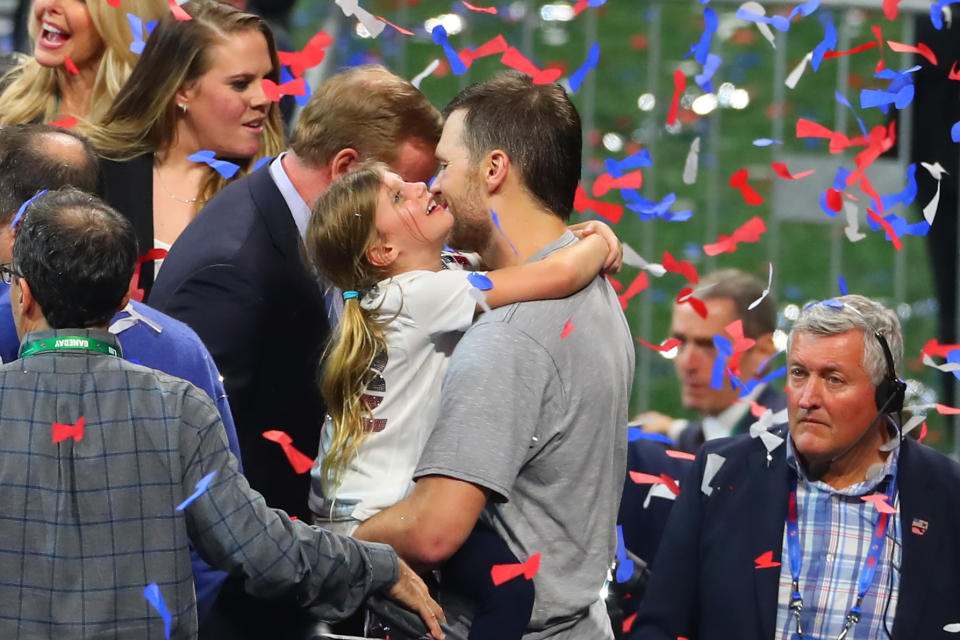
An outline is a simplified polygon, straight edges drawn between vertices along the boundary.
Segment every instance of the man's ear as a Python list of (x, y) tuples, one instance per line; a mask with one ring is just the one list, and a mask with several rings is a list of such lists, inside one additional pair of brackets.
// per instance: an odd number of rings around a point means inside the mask
[(331, 179), (334, 180), (340, 177), (356, 167), (360, 162), (358, 153), (355, 149), (349, 148), (339, 150), (329, 163), (331, 174)]
[[(32, 291), (28, 282), (24, 278), (20, 277), (17, 281), (17, 285), (20, 291), (20, 294), (18, 299), (20, 307), (20, 313), (22, 317), (29, 317), (31, 313), (37, 306), (36, 299), (32, 296)], [(13, 293), (11, 288), (11, 294)]]
[(376, 267), (383, 268), (390, 266), (396, 259), (398, 255), (396, 248), (383, 242), (381, 239), (369, 246), (365, 253), (366, 258), (369, 263)]
[(507, 178), (511, 164), (509, 156), (502, 150), (496, 149), (488, 153), (483, 165), (483, 170), (484, 174), (481, 176), (487, 185), (489, 191), (492, 192), (499, 190)]

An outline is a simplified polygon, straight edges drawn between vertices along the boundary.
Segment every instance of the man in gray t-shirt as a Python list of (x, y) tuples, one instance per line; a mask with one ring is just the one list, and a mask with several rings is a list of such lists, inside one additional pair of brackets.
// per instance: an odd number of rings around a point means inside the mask
[[(417, 486), (410, 497), (362, 524), (356, 537), (390, 542), (405, 559), (425, 566), (442, 562), (456, 551), (481, 517), (495, 528), (521, 562), (540, 553), (540, 568), (534, 579), (536, 602), (525, 638), (612, 638), (612, 630), (599, 594), (615, 552), (615, 523), (625, 469), (627, 410), (634, 366), (632, 339), (615, 294), (605, 281), (598, 278), (577, 294), (564, 299), (516, 304), (487, 313), (467, 332), (455, 351), (444, 381), (441, 413), (416, 470)], [(576, 240), (565, 227), (580, 174), (581, 126), (577, 111), (559, 85), (534, 85), (528, 76), (508, 71), (460, 93), (446, 109), (447, 118), (437, 152), (441, 167), (432, 189), (450, 208), (456, 219), (449, 243), (458, 248), (477, 250), (489, 268), (498, 268), (540, 259)], [(453, 623), (464, 613), (449, 605), (447, 614)]]

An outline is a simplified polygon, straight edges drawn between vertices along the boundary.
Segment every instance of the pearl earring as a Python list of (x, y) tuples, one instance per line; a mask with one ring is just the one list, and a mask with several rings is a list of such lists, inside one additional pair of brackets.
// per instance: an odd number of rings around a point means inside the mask
[(182, 103), (178, 103), (177, 105), (179, 109), (180, 109), (183, 114), (187, 113), (187, 107), (186, 105)]

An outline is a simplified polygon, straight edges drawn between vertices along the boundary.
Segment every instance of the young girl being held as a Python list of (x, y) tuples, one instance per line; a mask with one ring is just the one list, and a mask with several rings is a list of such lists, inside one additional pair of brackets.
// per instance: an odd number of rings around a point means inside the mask
[[(480, 273), (442, 269), (441, 253), (454, 219), (446, 207), (435, 202), (424, 183), (407, 183), (381, 165), (367, 165), (335, 181), (317, 201), (307, 232), (308, 257), (326, 279), (344, 292), (344, 313), (328, 348), (320, 386), (329, 413), (322, 432), (320, 452), (312, 472), (310, 505), (316, 516), (315, 523), (339, 533), (349, 534), (363, 521), (410, 494), (414, 469), (439, 411), (442, 378), (455, 345), (478, 311), (474, 282), (485, 283)], [(486, 305), (496, 307), (529, 300), (565, 297), (592, 282), (610, 256), (607, 242), (589, 228), (580, 242), (537, 262), (495, 270), (484, 274), (492, 287), (485, 291)], [(470, 638), (493, 637), (483, 635), (485, 616), (498, 638), (520, 637), (528, 621), (533, 602), (532, 581), (516, 580), (499, 587), (489, 596), (509, 604), (513, 612), (485, 601), (482, 615), (475, 618)], [(475, 544), (486, 568), (475, 579), (478, 593), (491, 584), (490, 565), (518, 562), (506, 545), (489, 530), (474, 532), (465, 545)]]

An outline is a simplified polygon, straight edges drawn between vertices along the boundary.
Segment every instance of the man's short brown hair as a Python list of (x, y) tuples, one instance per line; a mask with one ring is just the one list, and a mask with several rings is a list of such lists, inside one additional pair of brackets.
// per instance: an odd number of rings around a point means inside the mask
[(756, 277), (736, 269), (724, 269), (711, 273), (700, 279), (694, 295), (704, 300), (717, 299), (732, 299), (734, 306), (735, 317), (743, 321), (744, 336), (751, 338), (756, 338), (774, 331), (777, 325), (777, 304), (773, 294), (767, 294), (761, 302), (751, 310), (749, 306), (764, 294), (765, 285)]
[(409, 138), (420, 139), (435, 148), (441, 135), (443, 123), (441, 114), (416, 87), (381, 66), (369, 65), (349, 69), (328, 79), (317, 89), (300, 115), (290, 142), (291, 149), (308, 165), (318, 167), (326, 164), (342, 149), (351, 148), (357, 150), (361, 160), (373, 159), (389, 164), (393, 162), (403, 141)]

